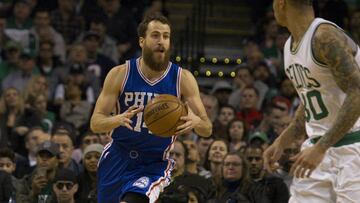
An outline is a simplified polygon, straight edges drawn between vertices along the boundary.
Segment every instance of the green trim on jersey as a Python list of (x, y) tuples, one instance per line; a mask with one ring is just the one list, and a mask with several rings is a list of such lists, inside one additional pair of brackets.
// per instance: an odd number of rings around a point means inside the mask
[[(350, 133), (346, 134), (345, 136), (332, 146), (334, 147), (338, 147), (346, 145), (353, 144), (359, 142), (360, 142), (360, 130)], [(319, 136), (319, 137), (314, 138), (309, 141), (313, 144), (316, 144), (321, 138), (323, 136)]]

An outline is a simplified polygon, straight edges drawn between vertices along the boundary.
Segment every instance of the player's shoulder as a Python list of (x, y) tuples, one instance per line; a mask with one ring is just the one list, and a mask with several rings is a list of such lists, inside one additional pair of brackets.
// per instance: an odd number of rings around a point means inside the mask
[(181, 74), (182, 80), (186, 80), (185, 81), (190, 78), (193, 78), (194, 77), (192, 73), (188, 70), (184, 68), (181, 69)]
[(116, 66), (111, 69), (109, 73), (109, 74), (118, 75), (125, 75), (127, 70), (127, 66), (126, 64), (123, 64)]

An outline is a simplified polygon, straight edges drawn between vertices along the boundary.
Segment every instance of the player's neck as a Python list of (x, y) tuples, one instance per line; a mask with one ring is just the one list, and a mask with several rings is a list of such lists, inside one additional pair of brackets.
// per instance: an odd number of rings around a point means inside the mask
[[(289, 15), (288, 14), (288, 19), (289, 25), (287, 25), (287, 27), (291, 33), (292, 39), (293, 37), (293, 42), (297, 44), (298, 43), (300, 42), (303, 36), (313, 21), (315, 17), (314, 18), (314, 13), (311, 11), (302, 11), (296, 10), (298, 11), (295, 11)], [(293, 22), (295, 23), (290, 23)]]
[(156, 71), (152, 69), (144, 62), (143, 58), (141, 58), (140, 61), (140, 68), (141, 72), (145, 75), (146, 78), (152, 81), (153, 80), (155, 80), (162, 76), (163, 74), (166, 70), (167, 69), (160, 71)]

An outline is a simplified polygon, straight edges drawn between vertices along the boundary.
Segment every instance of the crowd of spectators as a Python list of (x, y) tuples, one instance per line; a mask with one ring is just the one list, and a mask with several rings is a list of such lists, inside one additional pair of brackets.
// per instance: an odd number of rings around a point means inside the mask
[[(108, 133), (98, 134), (92, 133), (89, 128), (89, 121), (93, 107), (105, 77), (111, 68), (139, 54), (136, 27), (144, 15), (160, 11), (168, 15), (164, 8), (164, 1), (158, 0), (149, 1), (113, 0), (13, 0), (0, 3), (0, 196), (0, 202), (56, 202), (60, 203), (85, 202), (97, 202), (96, 177), (97, 163), (105, 145), (112, 140)], [(253, 15), (252, 21), (259, 27), (256, 35), (245, 40), (242, 48), (244, 63), (236, 67), (236, 75), (231, 83), (221, 79), (213, 85), (212, 89), (201, 88), (201, 97), (209, 117), (213, 123), (213, 135), (206, 139), (192, 133), (178, 137), (169, 155), (176, 163), (172, 175), (172, 182), (160, 196), (159, 202), (208, 202), (212, 203), (223, 202), (280, 203), (289, 201), (289, 188), (292, 178), (289, 173), (292, 163), (289, 158), (299, 151), (303, 139), (288, 147), (279, 162), (280, 167), (275, 174), (269, 174), (264, 170), (262, 154), (287, 126), (300, 102), (290, 80), (286, 78), (283, 70), (282, 49), (290, 33), (277, 25), (271, 9), (255, 7), (261, 5), (270, 5), (271, 1), (257, 0), (248, 2), (259, 15)], [(356, 1), (346, 3), (341, 0), (315, 1), (317, 14), (338, 23), (356, 42), (360, 43), (360, 11)], [(335, 17), (329, 12), (335, 8), (341, 8)]]

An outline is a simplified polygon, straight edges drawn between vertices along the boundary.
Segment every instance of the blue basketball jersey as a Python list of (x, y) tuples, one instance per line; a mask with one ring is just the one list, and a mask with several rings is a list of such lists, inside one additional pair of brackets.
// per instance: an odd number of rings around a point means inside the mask
[[(175, 64), (170, 62), (166, 70), (162, 76), (155, 81), (149, 81), (141, 71), (139, 66), (140, 58), (136, 59), (132, 59), (126, 62), (127, 66), (126, 76), (123, 83), (121, 93), (118, 100), (118, 107), (121, 114), (133, 105), (140, 106), (145, 106), (151, 99), (160, 94), (169, 94), (180, 97), (180, 80), (181, 68)], [(118, 143), (131, 150), (135, 149), (141, 151), (150, 156), (156, 157), (159, 155), (164, 158), (164, 153), (165, 151), (171, 143), (173, 139), (172, 137), (166, 138), (153, 135), (146, 126), (143, 118), (143, 112), (136, 114), (132, 119), (133, 123), (132, 126), (134, 130), (130, 130), (125, 127), (121, 126), (115, 129), (112, 134), (113, 140)]]

